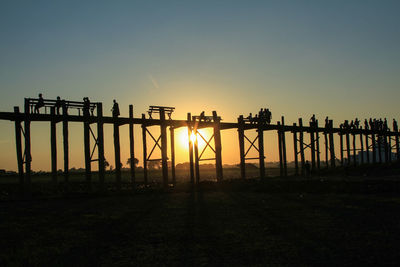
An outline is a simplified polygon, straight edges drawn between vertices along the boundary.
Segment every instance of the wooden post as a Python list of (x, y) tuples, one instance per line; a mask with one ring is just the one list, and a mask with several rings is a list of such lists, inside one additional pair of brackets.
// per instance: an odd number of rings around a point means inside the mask
[(24, 126), (25, 134), (25, 177), (26, 187), (28, 191), (30, 191), (31, 183), (31, 159), (32, 161), (31, 152), (31, 148), (30, 127), (30, 103), (29, 99), (25, 98), (25, 104), (24, 108), (25, 114)]
[(316, 166), (315, 149), (315, 144), (314, 127), (315, 127), (311, 120), (309, 124), (310, 134), (310, 138), (311, 152), (312, 170), (313, 171), (315, 171)]
[(222, 181), (223, 177), (222, 158), (222, 147), (221, 143), (220, 126), (220, 119), (217, 115), (217, 114), (216, 110), (212, 112), (213, 116), (213, 122), (214, 128), (213, 126), (214, 134), (215, 149), (216, 161), (216, 168), (217, 180), (218, 182)]
[(382, 137), (383, 137), (384, 153), (384, 157), (385, 163), (389, 162), (389, 158), (388, 156), (389, 152), (387, 138), (388, 136), (386, 131), (384, 131)]
[(328, 143), (328, 132), (327, 134), (328, 128), (327, 130), (326, 126), (323, 134), (324, 136), (325, 152), (325, 160), (326, 168), (329, 168), (329, 161), (328, 156), (329, 152)]
[(100, 189), (102, 191), (104, 190), (105, 174), (105, 166), (104, 145), (104, 128), (102, 103), (97, 103), (97, 140), (98, 160), (98, 170)]
[[(24, 182), (23, 155), (22, 148), (21, 121), (19, 118), (15, 120), (15, 127), (16, 147), (17, 160), (18, 170), (20, 188), (20, 191), (23, 192), (24, 186)], [(14, 107), (14, 112), (16, 116), (20, 114), (19, 107)]]
[(143, 119), (142, 126), (142, 132), (143, 150), (143, 166), (144, 184), (146, 185), (148, 184), (148, 180), (147, 161), (147, 147), (146, 134), (147, 128), (146, 130), (145, 118), (145, 114), (142, 114), (142, 121)]
[(294, 127), (293, 134), (293, 138), (294, 150), (294, 154), (295, 172), (295, 176), (298, 176), (299, 174), (298, 156), (298, 150), (297, 133), (295, 129), (296, 127), (296, 123), (293, 123), (293, 129)]
[[(199, 161), (198, 144), (197, 126), (197, 122), (196, 125), (193, 131), (196, 138), (195, 137), (194, 144), (194, 152), (195, 176), (195, 184), (198, 185), (200, 180), (200, 176)], [(217, 179), (218, 181), (218, 178)]]
[(366, 155), (367, 163), (370, 164), (369, 146), (369, 142), (368, 138), (369, 138), (368, 130), (365, 130), (365, 141)]
[(168, 163), (167, 142), (167, 127), (165, 123), (165, 111), (162, 107), (160, 110), (160, 118), (161, 138), (161, 148), (162, 168), (163, 184), (164, 188), (168, 188)]
[(371, 135), (372, 143), (372, 149), (373, 153), (372, 157), (374, 165), (376, 162), (377, 164), (376, 151), (376, 145), (375, 134), (373, 131)]
[(259, 122), (258, 127), (258, 139), (259, 157), (259, 165), (260, 179), (265, 179), (265, 167), (264, 158), (265, 160), (264, 151), (264, 141), (263, 128), (261, 124)]
[(282, 142), (281, 128), (281, 124), (278, 120), (277, 124), (278, 126), (278, 132), (277, 130), (278, 136), (278, 144), (279, 158), (280, 174), (281, 178), (284, 174), (283, 167), (283, 159)]
[(90, 131), (89, 127), (90, 127), (89, 119), (89, 115), (85, 114), (87, 115), (84, 115), (84, 124), (84, 153), (85, 167), (86, 187), (87, 191), (91, 191), (91, 159), (90, 140)]
[(283, 173), (286, 178), (287, 174), (287, 160), (286, 149), (285, 132), (285, 125), (284, 118), (282, 115), (281, 120), (281, 128), (282, 126), (281, 135), (282, 152), (283, 164)]
[(330, 154), (331, 166), (332, 168), (336, 167), (336, 163), (335, 150), (334, 143), (333, 128), (333, 121), (331, 120), (329, 120), (330, 129), (329, 130), (329, 146)]
[(353, 162), (354, 166), (357, 166), (357, 155), (356, 140), (356, 135), (353, 131), (352, 137), (353, 135)]
[(239, 144), (240, 162), (240, 166), (241, 178), (244, 179), (246, 178), (245, 165), (245, 152), (244, 133), (244, 122), (243, 115), (240, 115), (238, 119), (238, 132)]
[(299, 118), (299, 125), (300, 129), (299, 136), (300, 154), (301, 162), (301, 175), (304, 176), (305, 174), (305, 163), (304, 146), (304, 131), (303, 127), (302, 118)]
[(317, 169), (319, 172), (320, 168), (320, 148), (319, 137), (318, 120), (316, 120), (315, 123), (315, 134), (316, 150), (316, 155)]
[(341, 132), (339, 133), (340, 139), (340, 155), (341, 165), (343, 168), (344, 164), (344, 150), (343, 146), (344, 148), (343, 139), (343, 132)]
[(399, 137), (399, 133), (397, 130), (395, 133), (395, 140), (396, 150), (397, 160), (399, 160), (400, 158), (400, 152)]
[(350, 142), (349, 130), (346, 130), (346, 142), (347, 158), (347, 166), (350, 166), (351, 158)]
[(51, 116), (52, 118), (50, 124), (50, 129), (51, 157), (51, 165), (52, 181), (55, 191), (57, 188), (57, 153), (56, 134), (56, 126), (55, 111), (55, 107), (51, 107)]
[(63, 114), (63, 150), (64, 170), (64, 179), (66, 186), (67, 192), (68, 190), (69, 176), (69, 147), (68, 118), (68, 112), (67, 107), (65, 104), (62, 106)]
[(174, 127), (170, 127), (170, 133), (171, 151), (171, 167), (172, 183), (175, 187), (176, 183), (175, 164), (175, 150), (174, 133)]
[(194, 167), (193, 152), (192, 133), (191, 112), (187, 114), (188, 133), (189, 151), (189, 161), (190, 167), (189, 165), (190, 171), (190, 181), (193, 186), (194, 184)]
[(114, 132), (113, 136), (114, 140), (114, 146), (115, 170), (116, 182), (117, 190), (120, 191), (121, 189), (121, 168), (120, 149), (120, 145), (119, 126), (118, 120), (119, 119), (115, 118), (113, 120), (113, 128)]
[(391, 132), (388, 132), (387, 137), (388, 142), (387, 147), (388, 145), (388, 159), (390, 163), (392, 160), (392, 137), (391, 139), (392, 135)]
[(377, 139), (378, 147), (378, 153), (379, 163), (382, 163), (382, 151), (381, 147), (382, 143), (382, 138), (381, 133), (378, 133), (377, 137), (378, 141)]
[(133, 113), (133, 105), (129, 105), (129, 130), (130, 150), (130, 173), (131, 179), (132, 189), (135, 190), (136, 184), (135, 160), (134, 143), (134, 132)]
[(363, 135), (361, 130), (360, 135), (360, 144), (361, 156), (360, 160), (361, 158), (361, 164), (364, 164), (364, 150)]

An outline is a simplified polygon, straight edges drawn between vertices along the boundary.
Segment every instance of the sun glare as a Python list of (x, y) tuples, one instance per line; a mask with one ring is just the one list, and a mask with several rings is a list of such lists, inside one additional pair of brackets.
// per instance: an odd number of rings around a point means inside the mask
[[(188, 147), (189, 140), (188, 137), (188, 132), (185, 128), (185, 130), (180, 131), (178, 135), (179, 136), (180, 144), (181, 147)], [(190, 138), (190, 140), (194, 143), (196, 139), (196, 135), (193, 133), (191, 133)]]

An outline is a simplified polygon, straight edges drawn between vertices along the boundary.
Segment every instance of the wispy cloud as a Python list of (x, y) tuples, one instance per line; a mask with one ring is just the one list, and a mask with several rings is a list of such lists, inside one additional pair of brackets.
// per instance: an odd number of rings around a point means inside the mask
[(153, 85), (156, 89), (159, 89), (160, 88), (158, 83), (157, 80), (152, 76), (154, 75), (148, 74), (148, 76)]

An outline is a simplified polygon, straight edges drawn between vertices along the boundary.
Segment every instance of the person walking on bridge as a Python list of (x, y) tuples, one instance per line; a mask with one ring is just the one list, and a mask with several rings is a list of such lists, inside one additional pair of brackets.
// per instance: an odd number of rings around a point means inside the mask
[(115, 118), (119, 116), (120, 114), (119, 106), (115, 99), (113, 101), (113, 108), (111, 109), (112, 113), (112, 116)]

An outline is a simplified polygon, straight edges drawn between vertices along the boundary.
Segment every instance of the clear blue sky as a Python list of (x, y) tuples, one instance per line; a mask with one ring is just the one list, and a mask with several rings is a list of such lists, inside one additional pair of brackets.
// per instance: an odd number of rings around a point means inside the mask
[[(261, 107), (271, 107), (274, 121), (284, 114), (288, 123), (292, 123), (299, 117), (309, 118), (313, 112), (322, 119), (327, 115), (337, 122), (344, 119), (376, 117), (400, 118), (398, 103), (400, 94), (400, 36), (399, 1), (21, 1), (0, 1), (0, 111), (11, 111), (14, 105), (22, 106), (24, 97), (34, 97), (41, 91), (46, 98), (54, 98), (59, 95), (63, 98), (79, 100), (88, 95), (92, 100), (104, 102), (108, 112), (114, 98), (119, 101), (123, 115), (127, 115), (128, 105), (133, 103), (136, 116), (147, 110), (148, 105), (171, 105), (177, 107), (175, 118), (184, 118), (186, 112), (199, 113), (203, 110), (217, 110), (226, 121), (235, 121), (238, 115), (256, 111)], [(0, 148), (13, 148), (13, 129), (6, 123), (0, 122)], [(0, 157), (0, 168), (6, 168), (6, 160)]]

